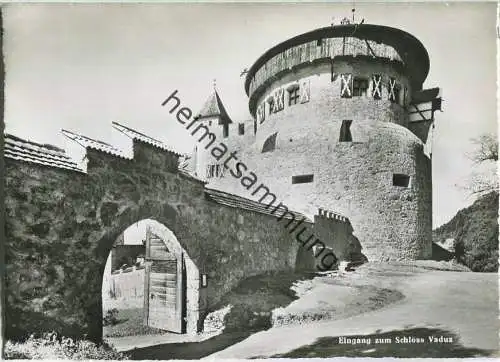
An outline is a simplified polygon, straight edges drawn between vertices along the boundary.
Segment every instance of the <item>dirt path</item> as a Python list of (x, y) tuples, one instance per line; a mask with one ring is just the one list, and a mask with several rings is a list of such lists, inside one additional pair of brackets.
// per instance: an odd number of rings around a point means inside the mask
[[(417, 331), (421, 334), (443, 333), (455, 336), (454, 349), (444, 349), (435, 353), (454, 353), (463, 352), (463, 356), (478, 355), (487, 355), (498, 348), (498, 278), (496, 274), (454, 272), (446, 271), (430, 271), (419, 268), (369, 265), (351, 274), (339, 278), (321, 279), (320, 284), (329, 284), (331, 288), (331, 298), (335, 298), (336, 292), (345, 289), (338, 295), (347, 295), (345, 287), (368, 288), (375, 285), (380, 288), (385, 288), (399, 291), (404, 295), (404, 299), (376, 310), (335, 320), (277, 327), (257, 333), (238, 343), (211, 355), (206, 358), (239, 358), (268, 357), (281, 355), (298, 357), (315, 356), (328, 356), (328, 354), (321, 355), (293, 353), (309, 345), (320, 347), (319, 343), (329, 337), (330, 345), (334, 343), (338, 344), (338, 339), (333, 337), (359, 335), (409, 330)], [(351, 299), (344, 305), (344, 309), (352, 309), (353, 315), (362, 305)], [(362, 351), (376, 352), (376, 348), (366, 348)], [(391, 345), (390, 348), (403, 348), (399, 345)]]

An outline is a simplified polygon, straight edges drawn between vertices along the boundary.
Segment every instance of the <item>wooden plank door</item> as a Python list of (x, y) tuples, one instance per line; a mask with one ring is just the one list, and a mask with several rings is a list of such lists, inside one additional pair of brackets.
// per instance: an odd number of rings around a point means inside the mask
[(182, 299), (183, 295), (183, 275), (182, 271), (183, 263), (182, 255), (176, 255), (170, 252), (165, 245), (162, 239), (152, 233), (149, 227), (147, 228), (146, 235), (146, 264), (144, 305), (145, 317), (145, 324), (151, 327), (178, 333), (183, 333), (182, 327), (183, 307)]

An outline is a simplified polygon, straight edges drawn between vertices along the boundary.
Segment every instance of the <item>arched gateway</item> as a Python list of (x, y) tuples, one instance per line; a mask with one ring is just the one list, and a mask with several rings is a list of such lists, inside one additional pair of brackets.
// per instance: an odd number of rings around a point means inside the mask
[[(326, 221), (326, 228), (289, 209), (286, 213), (273, 214), (261, 203), (226, 193), (205, 189), (205, 183), (178, 170), (179, 155), (157, 141), (126, 128), (133, 141), (133, 157), (129, 157), (108, 144), (71, 133), (71, 138), (85, 147), (86, 170), (79, 167), (61, 149), (7, 136), (5, 149), (6, 235), (7, 338), (20, 339), (32, 333), (55, 331), (67, 336), (84, 337), (94, 341), (102, 341), (102, 278), (109, 253), (116, 239), (129, 226), (143, 219), (151, 219), (149, 248), (148, 323), (161, 323), (168, 329), (190, 333), (199, 332), (206, 312), (240, 281), (250, 276), (270, 271), (291, 270), (297, 267), (312, 267), (311, 244), (301, 246), (292, 230), (302, 231), (302, 238), (312, 243), (318, 240), (309, 236), (324, 229), (324, 235), (333, 235), (328, 228), (336, 231), (338, 220)], [(171, 317), (152, 318), (162, 307), (159, 299), (176, 306), (175, 313)]]

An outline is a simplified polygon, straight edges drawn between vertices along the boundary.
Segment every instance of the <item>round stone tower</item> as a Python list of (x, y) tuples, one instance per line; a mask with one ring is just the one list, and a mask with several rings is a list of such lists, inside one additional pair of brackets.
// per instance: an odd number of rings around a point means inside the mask
[[(432, 246), (432, 186), (430, 153), (424, 151), (429, 128), (434, 120), (434, 110), (439, 109), (440, 99), (436, 90), (421, 90), (429, 69), (429, 57), (423, 45), (413, 36), (403, 31), (385, 26), (362, 24), (345, 24), (318, 29), (289, 39), (266, 51), (248, 71), (244, 86), (249, 98), (249, 109), (254, 118), (255, 143), (241, 152), (240, 160), (251, 166), (260, 181), (283, 199), (287, 206), (314, 215), (319, 207), (334, 210), (348, 217), (363, 247), (363, 253), (371, 260), (379, 261), (421, 259), (430, 258)], [(213, 186), (231, 192), (242, 194), (237, 185), (227, 181), (217, 181)]]

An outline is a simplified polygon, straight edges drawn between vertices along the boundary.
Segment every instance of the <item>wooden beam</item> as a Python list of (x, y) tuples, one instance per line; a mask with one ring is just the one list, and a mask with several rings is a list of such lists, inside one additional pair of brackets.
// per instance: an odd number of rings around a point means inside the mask
[(415, 103), (414, 105), (413, 105), (424, 121), (425, 119), (426, 121), (426, 118), (424, 114), (422, 112), (417, 106)]
[(367, 47), (372, 55), (373, 57), (377, 57), (375, 53), (371, 47), (368, 41), (369, 40), (364, 39), (366, 43)]

